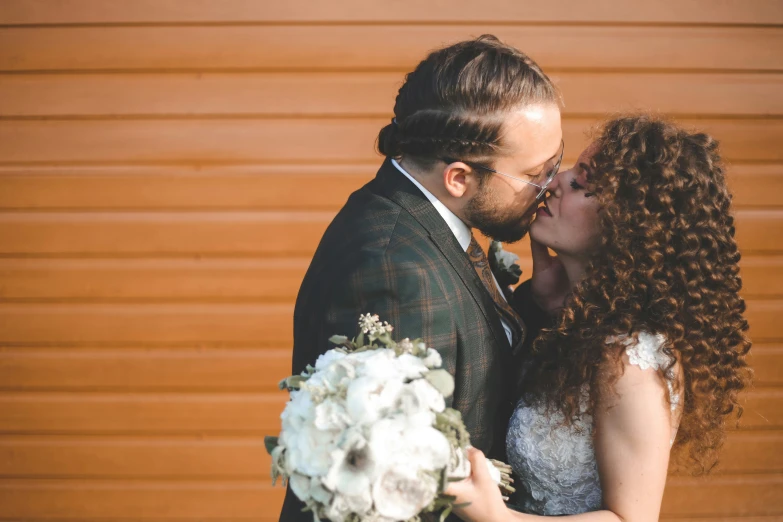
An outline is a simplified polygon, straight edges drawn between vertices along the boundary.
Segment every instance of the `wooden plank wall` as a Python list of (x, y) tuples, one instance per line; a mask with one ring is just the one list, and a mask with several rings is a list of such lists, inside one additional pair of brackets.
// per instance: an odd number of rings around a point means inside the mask
[(372, 149), (377, 130), (388, 121), (395, 92), (404, 76), (430, 48), (489, 31), (531, 54), (561, 86), (566, 102), (564, 118), (567, 164), (587, 142), (585, 131), (607, 112), (641, 107), (666, 113), (721, 138), (734, 190), (757, 378), (739, 431), (731, 432), (720, 471), (706, 480), (677, 475), (670, 479), (663, 508), (665, 519), (769, 522), (783, 518), (783, 339), (779, 329), (783, 297), (783, 4), (775, 0), (546, 1), (425, 2), (192, 0), (4, 0), (0, 5), (0, 521), (276, 521), (283, 490), (271, 488), (261, 436), (276, 432), (284, 396), (274, 386), (289, 370), (293, 302), (300, 280), (324, 228), (350, 192), (372, 177), (380, 160)]

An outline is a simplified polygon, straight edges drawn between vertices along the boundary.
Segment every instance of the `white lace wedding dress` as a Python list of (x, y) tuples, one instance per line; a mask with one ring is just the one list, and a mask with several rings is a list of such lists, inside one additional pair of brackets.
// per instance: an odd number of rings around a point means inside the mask
[[(562, 515), (582, 513), (601, 509), (602, 495), (592, 437), (592, 417), (583, 414), (578, 423), (570, 427), (559, 426), (563, 415), (546, 413), (541, 407), (532, 406), (520, 401), (511, 419), (507, 436), (507, 455), (518, 485), (527, 491), (521, 494), (527, 497), (521, 507), (525, 512), (543, 515)], [(645, 369), (657, 370), (668, 366), (669, 357), (660, 350), (663, 337), (642, 333), (638, 343), (632, 344), (632, 339), (628, 340), (626, 350), (630, 363)], [(673, 418), (676, 414), (679, 397), (673, 392), (672, 381), (667, 379)]]

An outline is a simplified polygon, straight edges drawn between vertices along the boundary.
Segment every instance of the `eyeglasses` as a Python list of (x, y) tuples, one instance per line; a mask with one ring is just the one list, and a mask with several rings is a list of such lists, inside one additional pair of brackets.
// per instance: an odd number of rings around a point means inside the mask
[(541, 190), (536, 196), (536, 200), (540, 200), (546, 192), (549, 185), (558, 172), (564, 155), (564, 141), (561, 139), (560, 149), (555, 162), (550, 167), (550, 161), (543, 167), (540, 173), (534, 176), (534, 179), (539, 179), (546, 176), (544, 183), (540, 184), (507, 174), (499, 172), (486, 166), (471, 162), (448, 157), (440, 158), (445, 162), (450, 164), (458, 161), (464, 163), (474, 169), (478, 170), (482, 170), (513, 179), (529, 185), (537, 187)]

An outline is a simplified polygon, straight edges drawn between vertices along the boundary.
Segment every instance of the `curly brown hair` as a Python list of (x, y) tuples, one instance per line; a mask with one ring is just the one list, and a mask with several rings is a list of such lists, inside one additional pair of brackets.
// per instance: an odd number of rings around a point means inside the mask
[[(533, 345), (530, 368), (522, 384), (523, 395), (563, 414), (569, 426), (580, 414), (580, 403), (592, 415), (601, 396), (610, 391), (623, 371), (622, 358), (626, 346), (621, 340), (607, 341), (625, 334), (636, 338), (641, 331), (664, 335), (663, 351), (674, 359), (669, 368), (661, 371), (663, 377), (679, 362), (681, 383), (674, 388), (684, 400), (682, 415), (673, 450), (675, 462), (699, 475), (713, 468), (725, 436), (724, 424), (730, 414), (742, 416), (737, 394), (749, 385), (752, 373), (745, 360), (751, 344), (746, 335), (745, 303), (739, 295), (741, 284), (731, 198), (724, 179), (724, 167), (718, 153), (718, 142), (705, 133), (692, 133), (660, 118), (648, 115), (631, 115), (609, 121), (599, 131), (587, 181), (598, 200), (602, 242), (588, 265), (585, 279), (573, 288), (554, 328), (545, 330)], [(589, 398), (583, 399), (584, 385), (589, 385)]]

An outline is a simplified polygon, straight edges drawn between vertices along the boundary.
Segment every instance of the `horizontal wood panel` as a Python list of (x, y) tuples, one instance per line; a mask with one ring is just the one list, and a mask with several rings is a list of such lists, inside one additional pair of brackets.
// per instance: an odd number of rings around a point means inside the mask
[[(330, 212), (247, 212), (140, 213), (0, 213), (0, 255), (108, 255), (171, 255), (182, 256), (215, 255), (222, 256), (241, 255), (266, 256), (299, 255), (311, 257), (335, 214)], [(523, 241), (514, 247), (529, 253), (529, 244)]]
[[(374, 163), (354, 165), (251, 165), (188, 167), (166, 166), (54, 167), (0, 167), (0, 210), (57, 210), (153, 210), (158, 209), (185, 210), (236, 209), (275, 210), (338, 210), (353, 192), (375, 177), (382, 160), (379, 156)], [(750, 177), (749, 182), (767, 181), (780, 184), (783, 191), (783, 166), (743, 166), (741, 178)], [(764, 191), (747, 200), (754, 200), (771, 192)], [(781, 175), (766, 175), (767, 170)]]
[(738, 515), (772, 515), (783, 516), (783, 497), (779, 494), (783, 486), (783, 473), (773, 475), (753, 475), (713, 478), (707, 481), (689, 478), (669, 478), (660, 516), (702, 516), (719, 515), (723, 516)]
[[(248, 391), (277, 392), (279, 381), (291, 375), (291, 349), (187, 349), (150, 349), (132, 348), (115, 350), (107, 349), (64, 349), (42, 350), (0, 348), (0, 388), (6, 390), (61, 390), (80, 391), (97, 390), (120, 391), (177, 391), (181, 390)], [(776, 367), (783, 368), (783, 352), (771, 362)]]
[[(3, 348), (0, 352), (0, 381), (3, 389), (32, 390), (65, 390), (74, 391), (97, 390), (124, 391), (132, 390), (141, 391), (182, 390), (275, 391), (279, 381), (290, 374), (291, 360), (290, 350), (270, 349), (259, 350), (245, 349), (126, 349), (96, 349), (44, 350)], [(783, 347), (759, 344), (753, 347), (749, 361), (755, 372), (754, 385), (783, 385)]]
[[(137, 344), (163, 346), (169, 344), (198, 346), (235, 345), (279, 348), (292, 345), (293, 302), (288, 305), (266, 304), (0, 304), (0, 342), (3, 346), (26, 345), (132, 345)], [(773, 342), (783, 339), (779, 326), (783, 304), (779, 301), (765, 301), (753, 300), (748, 302), (747, 317), (751, 325), (750, 337), (756, 342)], [(333, 332), (352, 336), (355, 332)]]
[(27, 480), (7, 480), (0, 480), (0, 520), (43, 520), (50, 521), (79, 520), (123, 522), (137, 521), (210, 520), (221, 521), (232, 520), (277, 522), (286, 488), (279, 486), (273, 488), (267, 481), (196, 482), (188, 483), (170, 482), (143, 482)]
[(293, 303), (310, 262), (310, 258), (284, 258), (280, 259), (6, 259), (0, 259), (0, 301), (19, 300), (134, 301), (234, 301), (255, 300)]
[(611, 0), (590, 5), (570, 0), (552, 0), (548, 2), (519, 5), (498, 0), (492, 0), (478, 4), (465, 0), (456, 0), (449, 3), (449, 9), (445, 10), (438, 4), (427, 4), (410, 0), (396, 1), (392, 10), (383, 5), (355, 0), (345, 0), (328, 6), (301, 0), (275, 4), (259, 3), (252, 0), (223, 0), (218, 4), (207, 2), (190, 2), (186, 0), (138, 0), (114, 4), (99, 0), (5, 0), (0, 15), (0, 24), (55, 24), (175, 22), (286, 22), (385, 21), (425, 22), (501, 20), (505, 21), (604, 22), (646, 22), (758, 24), (783, 23), (783, 14), (778, 3), (773, 0), (755, 1), (751, 4), (737, 0), (715, 3), (708, 0), (665, 0), (652, 5), (645, 4), (633, 5), (621, 0)]
[[(167, 212), (59, 213), (0, 213), (0, 256), (35, 255), (141, 256), (234, 255), (312, 256), (334, 214), (326, 212)], [(737, 220), (737, 240), (744, 254), (783, 252), (779, 237), (783, 236), (783, 210), (742, 210), (735, 213)], [(521, 255), (529, 253), (529, 242), (522, 241), (509, 247)]]
[[(253, 165), (192, 167), (160, 166), (0, 167), (0, 210), (310, 210), (338, 210), (351, 193), (373, 178), (381, 162), (379, 157), (375, 163), (352, 165)], [(734, 195), (734, 206), (743, 208), (783, 206), (783, 165), (732, 164), (728, 167), (727, 180)]]
[[(388, 123), (388, 119), (368, 118), (324, 119), (267, 119), (219, 118), (188, 120), (144, 120), (24, 121), (0, 120), (0, 163), (186, 163), (190, 164), (241, 163), (364, 163), (381, 159), (373, 148), (378, 131)], [(684, 126), (708, 132), (721, 141), (723, 156), (730, 161), (779, 162), (783, 161), (783, 120), (765, 119), (705, 120), (679, 120)], [(585, 118), (566, 118), (563, 122), (564, 139), (567, 144), (566, 164), (576, 158), (588, 143), (587, 132), (597, 124), (596, 120)]]
[[(182, 115), (342, 115), (347, 114), (386, 115), (391, 109), (403, 75), (396, 73), (308, 73), (176, 74), (0, 75), (0, 112), (4, 117)], [(738, 115), (783, 115), (783, 74), (699, 74), (677, 73), (666, 74), (594, 73), (561, 72), (552, 74), (565, 99), (564, 113), (569, 115), (600, 114), (637, 109), (652, 110), (669, 114)]]
[[(179, 437), (136, 438), (20, 437), (0, 437), (0, 476), (6, 478), (134, 479), (240, 479), (269, 480), (271, 462), (261, 438), (212, 437), (199, 439)], [(721, 455), (721, 461), (715, 473), (722, 475), (728, 473), (771, 473), (783, 471), (783, 432), (751, 432), (739, 431), (730, 433)]]
[(239, 434), (269, 435), (278, 433), (280, 429), (279, 415), (288, 399), (288, 392), (279, 391), (272, 393), (160, 393), (146, 394), (118, 393), (114, 394), (8, 393), (0, 394), (0, 433), (85, 434)]
[(0, 28), (0, 71), (107, 70), (281, 69), (286, 70), (362, 69), (411, 70), (425, 57), (427, 50), (487, 33), (492, 33), (528, 54), (546, 69), (580, 69), (783, 70), (783, 56), (776, 50), (783, 47), (783, 32), (775, 27), (692, 27), (547, 25), (533, 24), (523, 26), (472, 24), (435, 27), (424, 25), (270, 26), (187, 26)]
[(85, 305), (63, 304), (59, 305), (0, 305), (0, 341), (5, 347), (16, 344), (55, 345), (86, 345), (101, 344), (142, 345), (231, 346), (278, 347), (291, 345), (293, 326), (293, 305), (224, 304), (218, 305), (148, 305)]
[[(0, 388), (5, 390), (32, 391), (181, 391), (193, 390), (206, 391), (276, 391), (278, 382), (291, 373), (291, 349), (191, 349), (185, 348), (59, 349), (4, 348), (0, 352)], [(783, 346), (758, 344), (753, 346), (748, 362), (755, 371), (754, 382), (756, 386), (783, 386)]]
[[(0, 433), (5, 434), (233, 434), (273, 434), (280, 430), (279, 416), (288, 397), (287, 393), (278, 391), (274, 393), (157, 393), (151, 394), (129, 393), (83, 393), (9, 392), (0, 394)], [(746, 393), (742, 399), (744, 410), (740, 426), (747, 429), (780, 430), (783, 426), (783, 391), (776, 389), (761, 389)]]
[[(0, 482), (0, 516), (7, 519), (50, 520), (63, 520), (62, 514), (67, 512), (69, 520), (110, 520), (124, 522), (134, 520), (167, 521), (188, 519), (229, 521), (234, 520), (260, 520), (264, 522), (276, 520), (284, 493), (283, 487), (273, 488), (262, 482), (212, 482), (200, 483), (67, 481), (43, 480), (34, 482), (7, 479)], [(711, 516), (710, 520), (719, 520), (713, 516), (781, 514), (783, 510), (783, 498), (778, 494), (783, 481), (779, 475), (759, 476), (752, 475), (703, 481), (688, 479), (673, 479), (665, 494), (662, 516), (672, 515)]]

